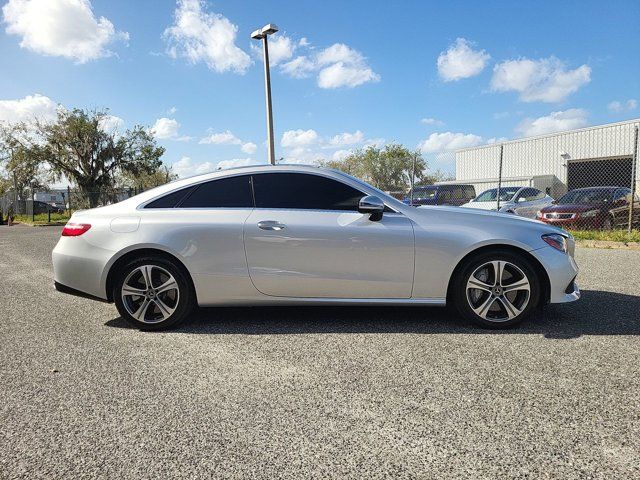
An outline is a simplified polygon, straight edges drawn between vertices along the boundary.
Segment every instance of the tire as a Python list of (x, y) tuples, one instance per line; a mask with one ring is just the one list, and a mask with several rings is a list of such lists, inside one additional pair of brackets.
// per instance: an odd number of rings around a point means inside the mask
[(606, 231), (609, 231), (613, 229), (613, 218), (612, 220), (611, 216), (607, 215), (603, 221), (602, 225), (602, 229)]
[[(113, 290), (113, 298), (118, 311), (122, 318), (131, 325), (142, 330), (154, 331), (170, 328), (182, 322), (193, 310), (195, 303), (195, 295), (188, 275), (182, 267), (167, 259), (159, 257), (143, 257), (132, 261), (119, 269)], [(150, 277), (151, 287), (149, 289), (149, 281)]]
[[(468, 260), (462, 265), (452, 285), (453, 291), (451, 296), (460, 315), (472, 323), (485, 328), (500, 329), (512, 327), (522, 322), (538, 307), (541, 295), (541, 283), (536, 270), (525, 257), (509, 252), (495, 250)], [(502, 280), (499, 285), (495, 280), (496, 266), (502, 273)]]

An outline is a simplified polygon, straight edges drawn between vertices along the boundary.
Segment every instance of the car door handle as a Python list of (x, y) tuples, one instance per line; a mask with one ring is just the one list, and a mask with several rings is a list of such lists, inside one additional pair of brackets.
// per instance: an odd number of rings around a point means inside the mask
[(276, 221), (261, 221), (257, 224), (260, 229), (266, 230), (270, 230), (279, 231), (284, 229), (285, 225), (280, 223)]

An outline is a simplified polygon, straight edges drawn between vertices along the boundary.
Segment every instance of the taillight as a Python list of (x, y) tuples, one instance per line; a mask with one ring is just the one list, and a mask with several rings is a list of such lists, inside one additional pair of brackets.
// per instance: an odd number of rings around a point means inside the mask
[(67, 223), (62, 231), (62, 236), (79, 236), (83, 234), (91, 228), (90, 224)]

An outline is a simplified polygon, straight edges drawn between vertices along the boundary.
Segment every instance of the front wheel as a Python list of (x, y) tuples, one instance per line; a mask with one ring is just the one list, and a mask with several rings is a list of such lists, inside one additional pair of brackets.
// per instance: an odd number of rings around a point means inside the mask
[(458, 310), (463, 317), (480, 326), (488, 328), (507, 328), (520, 323), (534, 311), (540, 300), (540, 281), (536, 272), (527, 259), (511, 253), (504, 252), (486, 253), (465, 263), (454, 282), (453, 298)]
[(124, 320), (134, 326), (143, 330), (161, 330), (175, 325), (182, 321), (192, 310), (195, 303), (195, 297), (191, 284), (182, 269), (167, 259), (156, 257), (148, 257), (134, 260), (119, 270), (117, 280), (114, 286), (113, 297), (118, 311)]

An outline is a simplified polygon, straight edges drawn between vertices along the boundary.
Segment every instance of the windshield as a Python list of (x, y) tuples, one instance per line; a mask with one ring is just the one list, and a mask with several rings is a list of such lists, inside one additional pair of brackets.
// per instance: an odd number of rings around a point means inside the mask
[(594, 189), (592, 190), (574, 190), (569, 192), (560, 198), (557, 203), (560, 204), (587, 204), (602, 203), (611, 199), (612, 194), (612, 190)]
[(437, 191), (437, 187), (414, 187), (413, 197), (415, 198), (428, 199), (435, 198)]
[[(487, 190), (480, 194), (474, 201), (477, 202), (484, 202), (497, 201), (497, 193), (498, 189), (493, 189)], [(511, 200), (521, 187), (502, 187), (500, 190), (500, 201), (507, 201)]]

